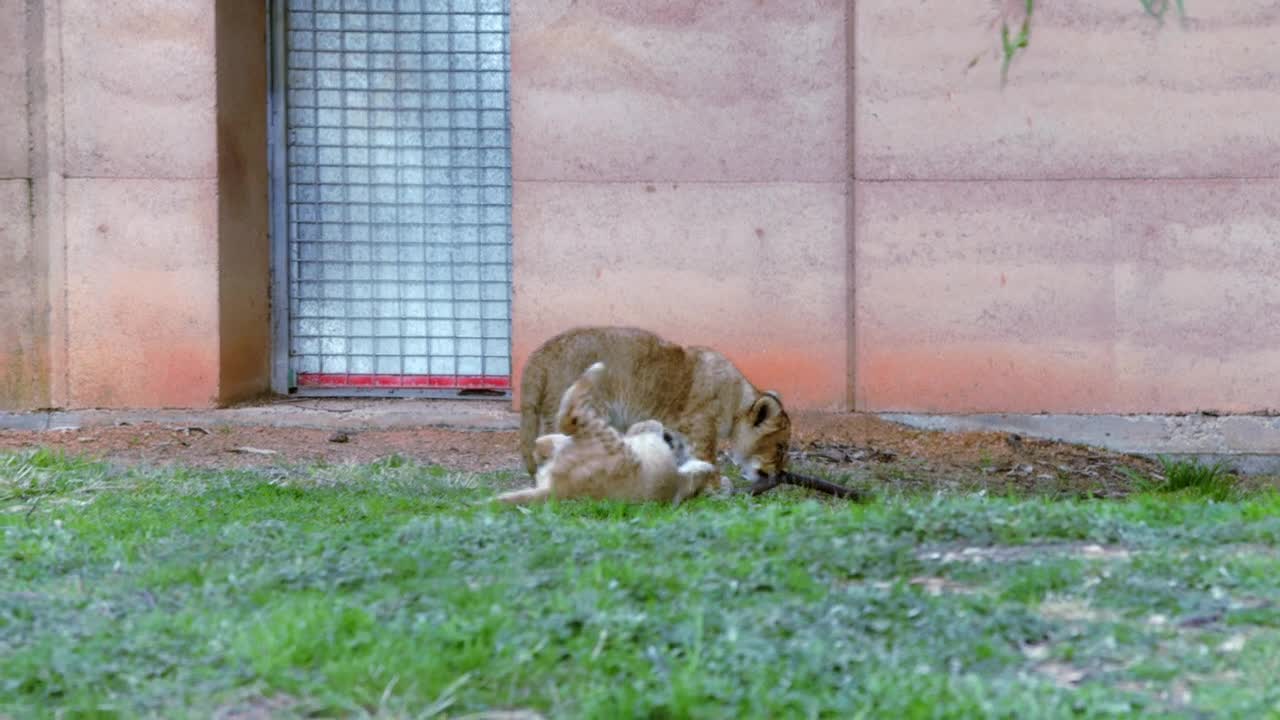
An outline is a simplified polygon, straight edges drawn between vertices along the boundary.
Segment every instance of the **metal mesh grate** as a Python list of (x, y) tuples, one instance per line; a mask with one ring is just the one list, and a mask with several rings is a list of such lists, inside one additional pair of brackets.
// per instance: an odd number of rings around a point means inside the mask
[(287, 0), (286, 48), (289, 307), (290, 366), (299, 388), (509, 388), (511, 278), (508, 0)]

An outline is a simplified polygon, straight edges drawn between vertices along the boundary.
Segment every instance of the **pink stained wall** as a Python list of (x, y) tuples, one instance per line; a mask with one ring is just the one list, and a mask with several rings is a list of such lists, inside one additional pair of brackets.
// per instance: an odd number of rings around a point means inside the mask
[(1280, 9), (1273, 3), (1187, 2), (1189, 21), (1155, 24), (1135, 3), (1094, 0), (1038, 4), (1031, 50), (1012, 67), (1008, 88), (1001, 94), (993, 58), (965, 73), (966, 60), (993, 38), (987, 3), (905, 4), (891, 0), (858, 0), (856, 24), (855, 192), (855, 403), (861, 410), (951, 412), (1252, 412), (1280, 408), (1280, 127)]
[[(11, 125), (31, 132), (20, 152), (0, 151), (0, 163), (21, 162), (29, 190), (24, 197), (0, 192), (5, 208), (4, 235), (15, 235), (20, 271), (0, 270), (0, 287), (8, 287), (18, 275), (29, 281), (21, 293), (0, 293), (0, 368), (0, 408), (69, 407), (207, 407), (266, 390), (269, 345), (266, 297), (267, 277), (265, 180), (265, 80), (265, 10), (215, 13), (215, 5), (241, 6), (224, 0), (154, 0), (106, 4), (89, 0), (48, 0), (34, 4), (0, 0), (0, 28), (17, 36), (13, 46), (23, 65), (16, 74), (0, 67), (0, 101), (18, 93), (21, 109), (16, 119), (0, 114), (7, 142)], [(8, 207), (23, 202), (30, 221), (15, 224)], [(220, 109), (238, 114), (219, 131)], [(228, 50), (218, 54), (214, 38), (224, 34)], [(0, 187), (8, 188), (9, 169), (0, 166)]]
[(649, 6), (623, 2), (542, 0), (515, 3), (513, 22), (516, 364), (545, 338), (578, 323), (642, 324), (679, 341), (715, 344), (737, 360), (757, 384), (780, 389), (793, 406), (934, 412), (1248, 412), (1280, 408), (1280, 282), (1280, 73), (1280, 11), (1266, 3), (1188, 3), (1190, 18), (1157, 24), (1134, 3), (1097, 0), (1039, 5), (1031, 49), (1014, 64), (1007, 89), (1000, 90), (993, 5), (977, 0), (941, 5), (882, 1), (778, 3), (730, 1)]
[(550, 336), (579, 324), (636, 324), (683, 343), (711, 345), (728, 354), (757, 385), (778, 390), (789, 404), (799, 407), (842, 407), (847, 404), (849, 235), (847, 3), (832, 0), (768, 3), (745, 0), (651, 4), (604, 0), (543, 0), (512, 2), (512, 114), (514, 198), (514, 368), (519, 372), (529, 352)]

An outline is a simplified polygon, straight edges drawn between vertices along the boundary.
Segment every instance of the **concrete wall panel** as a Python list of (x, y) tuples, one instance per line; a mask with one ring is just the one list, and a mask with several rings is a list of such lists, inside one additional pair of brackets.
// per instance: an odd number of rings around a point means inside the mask
[(695, 3), (635, 3), (618, 0), (548, 0), (512, 3), (512, 83), (514, 172), (517, 180), (696, 181), (841, 181), (846, 175), (846, 3), (838, 0), (799, 0), (783, 3), (762, 3), (755, 0), (717, 0)]
[(520, 371), (529, 352), (546, 339), (572, 326), (591, 324), (633, 324), (649, 328), (679, 343), (710, 345), (728, 354), (756, 385), (778, 390), (792, 407), (839, 407), (845, 398), (847, 334), (845, 266), (847, 254), (844, 186), (835, 184), (633, 184), (525, 183), (516, 183), (515, 237), (515, 368)]
[(70, 179), (67, 183), (67, 292), (71, 407), (205, 407), (215, 402), (218, 394), (219, 349), (217, 262), (217, 206), (215, 180)]
[[(1173, 18), (1161, 27), (1134, 2), (1103, 0), (1037, 4), (1031, 47), (1012, 65), (1008, 89), (1000, 91), (998, 62), (990, 53), (998, 44), (998, 29), (990, 24), (1000, 3), (976, 0), (942, 3), (904, 3), (897, 0), (861, 0), (856, 3), (856, 174), (861, 179), (971, 179), (1276, 177), (1280, 172), (1280, 80), (1276, 39), (1280, 34), (1280, 4), (1273, 2), (1186, 2), (1190, 14), (1185, 26)], [(980, 51), (984, 60), (966, 72), (967, 63)]]
[[(214, 178), (216, 170), (214, 3), (209, 0), (142, 0), (109, 4), (96, 0), (62, 0), (62, 45), (64, 58), (66, 171), (72, 177)], [(262, 45), (255, 44), (242, 52), (262, 52)]]
[(48, 406), (47, 362), (46, 299), (42, 294), (41, 270), (32, 232), (30, 200), (30, 182), (25, 179), (0, 179), (0, 410), (18, 410)]
[(1260, 411), (1280, 408), (1280, 387), (1273, 378), (1280, 363), (1280, 322), (1280, 246), (1280, 181), (1083, 181), (1079, 182), (860, 182), (857, 187), (856, 258), (857, 408), (872, 411), (963, 412), (1189, 412), (1200, 410)]
[(1135, 206), (1118, 219), (1119, 236), (1125, 240), (1116, 267), (1118, 408), (1131, 412), (1175, 412), (1201, 410), (1248, 412), (1280, 409), (1280, 231), (1280, 180), (1142, 184), (1129, 195)]
[(0, 179), (30, 177), (27, 80), (26, 0), (0, 0)]

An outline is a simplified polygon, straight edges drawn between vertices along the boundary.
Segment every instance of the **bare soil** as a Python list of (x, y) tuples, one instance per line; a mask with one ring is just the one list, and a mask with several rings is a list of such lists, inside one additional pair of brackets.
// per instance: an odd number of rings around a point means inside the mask
[(986, 490), (1005, 492), (1094, 497), (1121, 497), (1133, 492), (1136, 480), (1158, 472), (1160, 466), (1151, 459), (1084, 446), (993, 432), (949, 432), (918, 430), (868, 415), (816, 413), (797, 416), (792, 445), (792, 462), (796, 469), (827, 469), (822, 474), (844, 476), (869, 488)]
[(290, 464), (369, 462), (392, 454), (420, 461), (472, 472), (513, 469), (519, 466), (515, 432), (422, 428), (338, 433), (330, 430), (249, 426), (177, 427), (145, 423), (136, 425), (82, 428), (36, 432), (0, 430), (0, 450), (45, 447), (125, 465), (180, 465), (212, 469), (263, 467)]
[[(1116, 498), (1133, 491), (1135, 478), (1158, 472), (1158, 465), (1149, 459), (1092, 448), (998, 433), (966, 433), (917, 430), (862, 414), (796, 413), (791, 465), (797, 470), (874, 490), (985, 489), (989, 491)], [(216, 469), (323, 463), (368, 462), (394, 454), (463, 471), (521, 471), (515, 431), (424, 428), (348, 432), (263, 426), (178, 427), (149, 423), (43, 431), (0, 431), (0, 451), (44, 447), (130, 466), (180, 465)]]

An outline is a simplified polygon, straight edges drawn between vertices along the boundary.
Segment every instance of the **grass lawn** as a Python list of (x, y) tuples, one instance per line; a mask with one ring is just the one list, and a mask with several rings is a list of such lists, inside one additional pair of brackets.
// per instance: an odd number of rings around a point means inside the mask
[(513, 477), (461, 475), (393, 460), (370, 465), (247, 472), (121, 470), (40, 452), (0, 456), (0, 717), (127, 717), (450, 716), (521, 708), (557, 718), (1007, 717), (1178, 716), (1268, 717), (1280, 715), (1280, 495), (1156, 491), (1121, 501), (1052, 500), (960, 494), (882, 497), (867, 506), (818, 500), (797, 492), (693, 501), (678, 508), (568, 502), (527, 512), (478, 503)]

